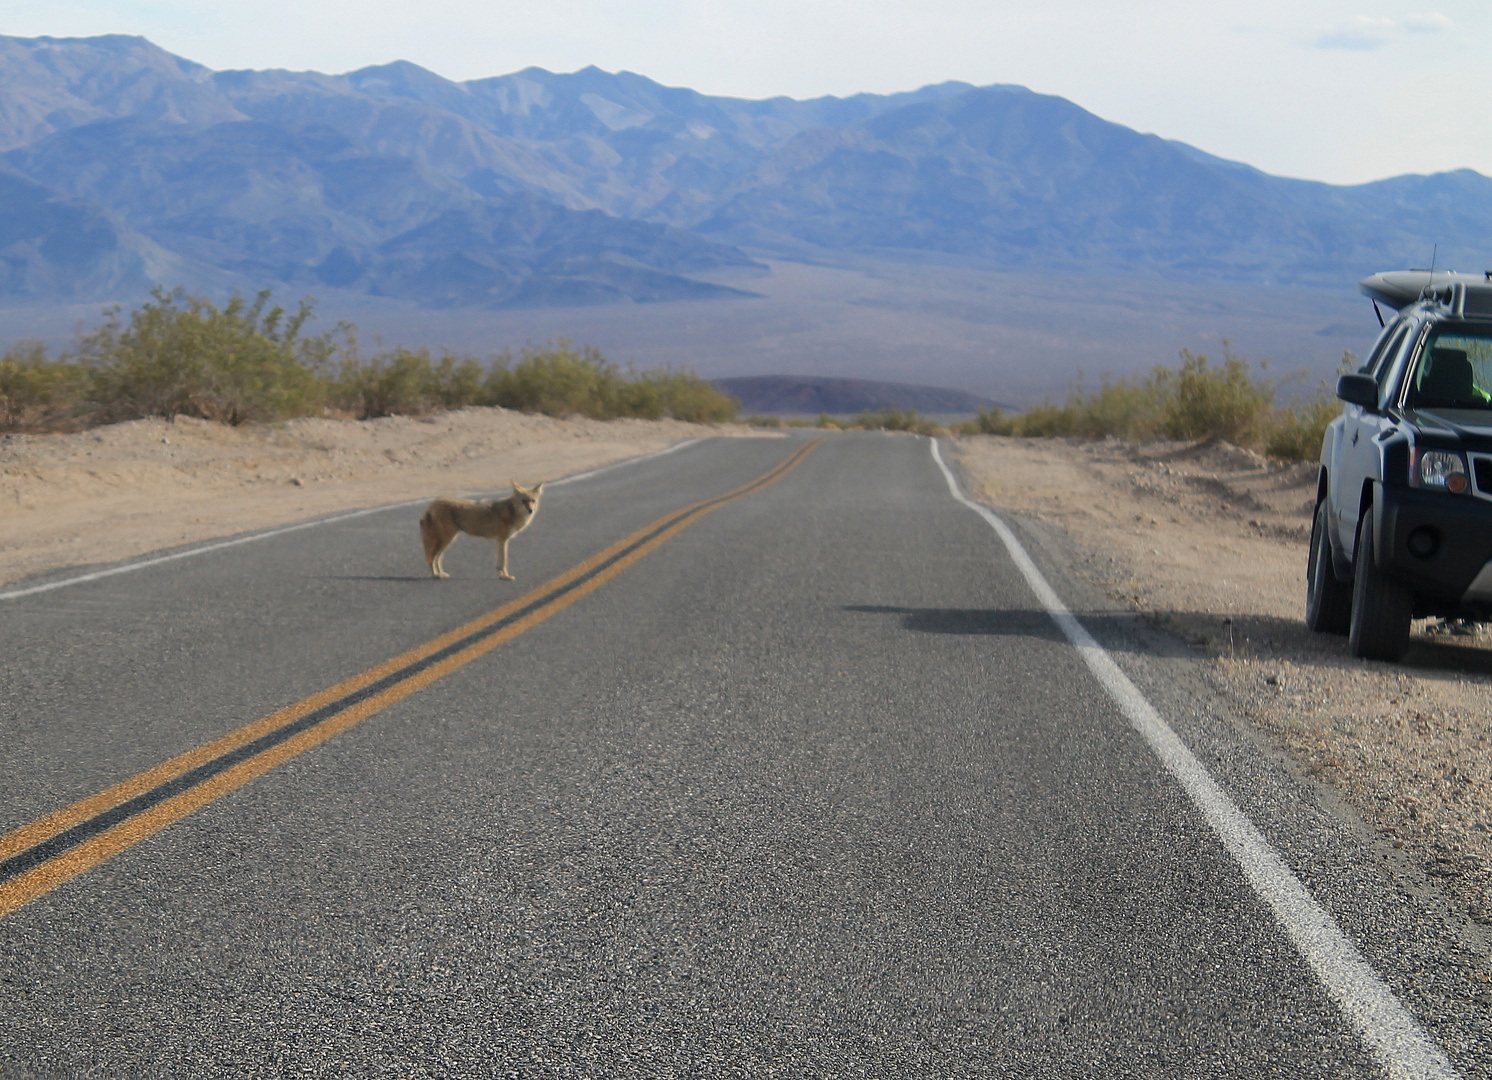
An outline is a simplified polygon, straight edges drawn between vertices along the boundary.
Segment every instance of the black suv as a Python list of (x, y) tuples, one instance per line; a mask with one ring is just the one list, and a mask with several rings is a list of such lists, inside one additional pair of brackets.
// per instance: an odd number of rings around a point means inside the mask
[(1307, 624), (1314, 631), (1348, 634), (1354, 656), (1397, 661), (1407, 649), (1412, 618), (1430, 616), (1484, 620), (1492, 617), (1492, 338), (1492, 270), (1479, 277), (1440, 272), (1408, 271), (1378, 274), (1361, 282), (1362, 292), (1399, 312), (1385, 327), (1360, 371), (1340, 377), (1336, 393), (1347, 405), (1327, 429), (1323, 444), (1307, 576)]

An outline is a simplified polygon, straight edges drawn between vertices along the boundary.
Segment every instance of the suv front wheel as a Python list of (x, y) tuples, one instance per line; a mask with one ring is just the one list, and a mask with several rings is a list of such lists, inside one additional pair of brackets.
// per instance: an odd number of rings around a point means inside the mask
[(1413, 607), (1412, 597), (1408, 589), (1385, 576), (1376, 564), (1373, 536), (1373, 515), (1370, 507), (1364, 509), (1358, 530), (1350, 615), (1349, 647), (1352, 654), (1361, 658), (1396, 661), (1407, 651)]
[(1328, 532), (1327, 503), (1323, 498), (1317, 505), (1312, 529), (1307, 571), (1306, 622), (1309, 630), (1322, 633), (1345, 634), (1349, 633), (1352, 602), (1352, 587), (1338, 581), (1333, 568), (1333, 560)]

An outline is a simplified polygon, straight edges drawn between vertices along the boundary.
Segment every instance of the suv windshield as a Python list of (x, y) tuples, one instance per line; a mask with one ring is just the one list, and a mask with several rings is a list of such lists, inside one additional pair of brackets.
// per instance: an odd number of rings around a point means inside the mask
[(1409, 404), (1422, 408), (1444, 408), (1492, 410), (1492, 395), (1485, 388), (1492, 387), (1492, 328), (1474, 328), (1445, 326), (1436, 328), (1420, 352), (1416, 368), (1411, 378)]

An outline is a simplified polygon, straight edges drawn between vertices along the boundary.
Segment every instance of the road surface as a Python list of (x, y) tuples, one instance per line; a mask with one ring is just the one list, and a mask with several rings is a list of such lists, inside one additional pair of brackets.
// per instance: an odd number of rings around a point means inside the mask
[(496, 580), (491, 544), (462, 537), (444, 560), (451, 579), (429, 580), (419, 550), (416, 507), (400, 507), (0, 601), (0, 1017), (0, 1076), (710, 1077), (1344, 1077), (1485, 1074), (1484, 1025), (1444, 1004), (1413, 941), (1426, 932), (1371, 848), (1186, 682), (1186, 657), (1097, 605), (1062, 573), (1060, 551), (1028, 545), (1061, 597), (1290, 866), (1401, 1015), (1365, 1020), (1343, 1005), (1198, 804), (1048, 610), (991, 524), (954, 497), (926, 439), (872, 434), (709, 441), (547, 490), (536, 522), (510, 546), (515, 583)]

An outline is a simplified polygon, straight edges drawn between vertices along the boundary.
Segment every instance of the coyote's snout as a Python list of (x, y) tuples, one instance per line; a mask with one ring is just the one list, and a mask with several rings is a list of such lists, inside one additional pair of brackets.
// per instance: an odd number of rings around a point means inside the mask
[(544, 482), (531, 489), (525, 489), (513, 481), (513, 495), (487, 502), (455, 498), (439, 498), (430, 503), (420, 521), (425, 557), (434, 578), (449, 577), (442, 567), (442, 556), (461, 532), (494, 540), (496, 544), (498, 577), (504, 580), (514, 580), (508, 571), (507, 544), (511, 537), (526, 528), (536, 514)]

